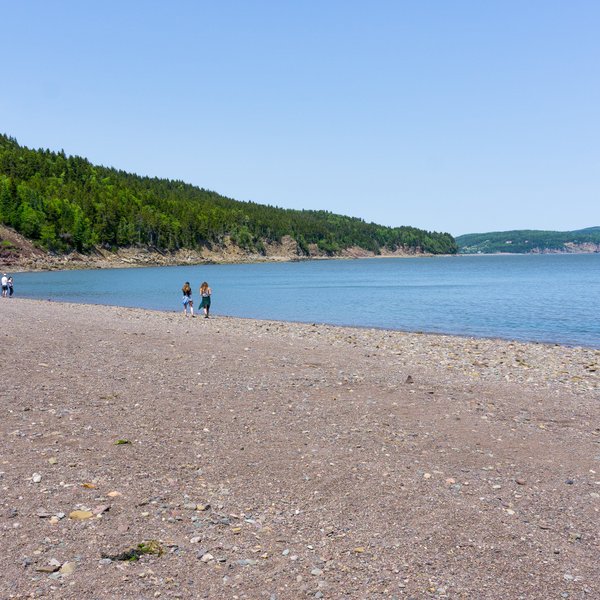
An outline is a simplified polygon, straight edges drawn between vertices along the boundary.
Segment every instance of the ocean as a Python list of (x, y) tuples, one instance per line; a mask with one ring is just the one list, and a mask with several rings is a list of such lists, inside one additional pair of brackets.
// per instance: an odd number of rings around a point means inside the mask
[(600, 348), (600, 254), (518, 255), (359, 259), (355, 260), (322, 260), (297, 262), (91, 270), (15, 274), (15, 293), (17, 297), (124, 306), (167, 311), (182, 311), (180, 288), (186, 280), (191, 283), (195, 301), (199, 303), (198, 285), (206, 279), (213, 290), (211, 314), (271, 320), (279, 320), (365, 327), (576, 345)]

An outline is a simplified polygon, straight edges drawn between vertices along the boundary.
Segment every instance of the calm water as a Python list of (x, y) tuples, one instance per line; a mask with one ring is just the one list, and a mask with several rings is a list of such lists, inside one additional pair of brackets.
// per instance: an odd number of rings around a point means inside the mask
[(548, 342), (600, 347), (600, 255), (581, 255), (470, 256), (404, 259), (338, 260), (306, 262), (78, 271), (17, 274), (15, 281), (16, 296), (32, 298), (141, 307), (163, 310), (181, 310), (181, 286), (186, 280), (191, 282), (197, 305), (199, 284), (206, 279), (213, 289), (213, 314), (267, 319), (312, 322)]

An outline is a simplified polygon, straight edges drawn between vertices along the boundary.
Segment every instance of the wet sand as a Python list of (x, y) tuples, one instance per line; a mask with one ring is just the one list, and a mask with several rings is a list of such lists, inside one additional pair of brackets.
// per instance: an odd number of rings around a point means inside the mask
[[(599, 550), (600, 462), (600, 350), (231, 318), (187, 319), (178, 313), (12, 299), (0, 300), (1, 428), (0, 598), (246, 598), (250, 599), (343, 598), (600, 598)], [(119, 561), (130, 547), (152, 541), (138, 561)]]

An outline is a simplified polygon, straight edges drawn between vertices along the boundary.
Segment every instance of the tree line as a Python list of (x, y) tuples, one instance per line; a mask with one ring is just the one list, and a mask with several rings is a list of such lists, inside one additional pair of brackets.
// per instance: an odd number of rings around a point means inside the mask
[(250, 251), (263, 252), (265, 242), (278, 242), (287, 234), (296, 241), (299, 255), (309, 255), (309, 245), (314, 244), (324, 253), (334, 255), (346, 248), (357, 246), (379, 254), (383, 248), (393, 251), (400, 249), (437, 254), (457, 253), (455, 239), (447, 233), (430, 232), (411, 227), (387, 227), (326, 211), (284, 209), (252, 202), (237, 201), (181, 181), (140, 176), (112, 168), (94, 165), (84, 158), (44, 149), (35, 150), (20, 146), (14, 138), (0, 134), (0, 222), (11, 227), (43, 248), (56, 253), (65, 253), (74, 250), (85, 253), (98, 246), (109, 249), (145, 245), (165, 252), (183, 248), (195, 249), (218, 246), (228, 237), (236, 245)]

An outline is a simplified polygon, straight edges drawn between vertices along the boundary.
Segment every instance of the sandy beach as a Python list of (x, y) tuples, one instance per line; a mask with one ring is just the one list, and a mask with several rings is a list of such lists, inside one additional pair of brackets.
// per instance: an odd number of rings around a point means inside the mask
[(600, 351), (592, 349), (222, 317), (186, 319), (178, 313), (2, 298), (0, 305), (1, 412), (0, 495), (0, 598), (133, 599), (169, 598), (284, 599), (317, 598), (432, 598), (499, 599), (600, 598)]

